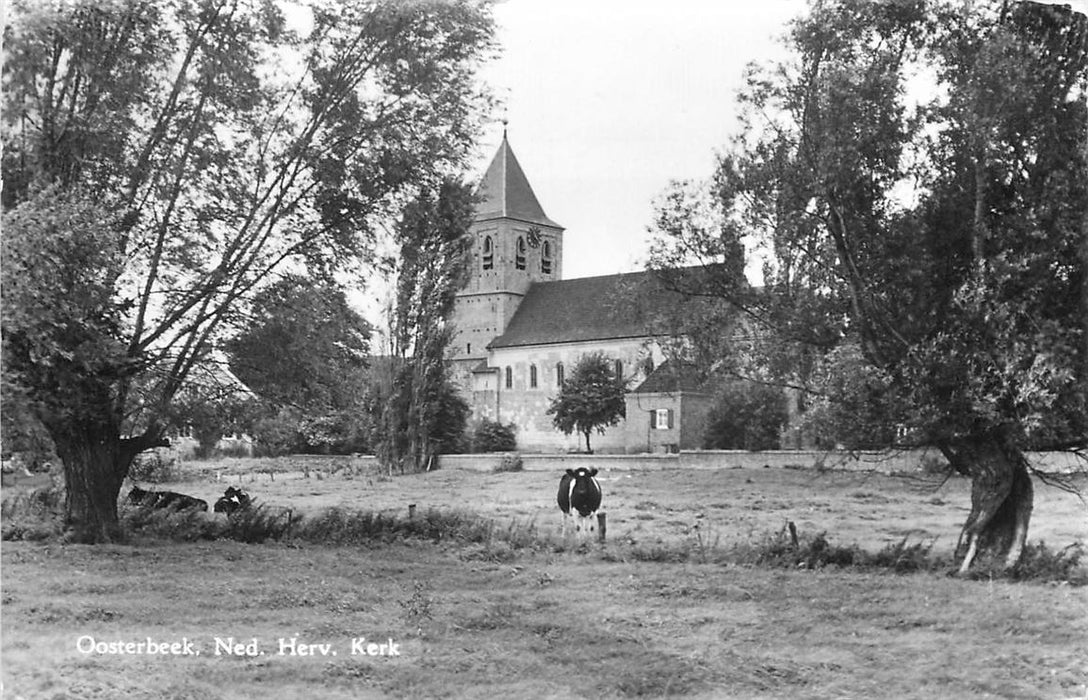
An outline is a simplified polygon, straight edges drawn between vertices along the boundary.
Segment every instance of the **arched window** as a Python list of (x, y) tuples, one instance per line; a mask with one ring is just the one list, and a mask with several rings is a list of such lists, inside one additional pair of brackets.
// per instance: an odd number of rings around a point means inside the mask
[(530, 388), (537, 388), (538, 384), (538, 380), (537, 369), (535, 365), (530, 365)]
[(522, 270), (526, 269), (526, 243), (523, 237), (519, 236), (516, 243), (516, 248), (515, 265), (516, 269)]
[(551, 241), (544, 241), (542, 245), (541, 272), (545, 274), (551, 274), (553, 267), (553, 259)]
[(485, 236), (483, 243), (482, 266), (484, 270), (488, 270), (493, 269), (494, 259), (494, 255), (493, 242), (491, 236)]
[(623, 374), (623, 364), (622, 360), (615, 360), (615, 374), (618, 379), (622, 380), (624, 375)]
[(556, 384), (558, 387), (562, 387), (564, 380), (564, 368), (562, 362), (556, 363)]
[(512, 369), (509, 365), (505, 369), (505, 387), (508, 389), (512, 388), (513, 383), (512, 376)]

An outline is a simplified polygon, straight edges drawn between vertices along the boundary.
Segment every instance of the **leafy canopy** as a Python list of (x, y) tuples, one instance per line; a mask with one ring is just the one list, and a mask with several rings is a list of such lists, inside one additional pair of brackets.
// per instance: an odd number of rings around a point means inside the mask
[[(695, 225), (668, 200), (651, 262), (658, 269), (735, 260), (739, 238), (750, 235), (769, 253), (762, 289), (749, 289), (737, 275), (692, 293), (712, 293), (746, 311), (762, 331), (760, 371), (806, 388), (819, 403), (854, 405), (857, 411), (825, 411), (827, 438), (850, 435), (864, 419), (865, 442), (890, 440), (896, 426), (914, 442), (949, 445), (975, 436), (999, 433), (1026, 447), (1084, 444), (1088, 437), (1088, 251), (1085, 228), (1088, 223), (1088, 19), (1063, 7), (1031, 3), (874, 2), (837, 0), (813, 3), (809, 15), (795, 22), (787, 41), (794, 58), (777, 66), (751, 68), (742, 94), (743, 132), (721, 157), (714, 182), (719, 217), (709, 225)], [(718, 338), (718, 349), (728, 351), (730, 338)], [(849, 378), (863, 367), (864, 381)]]
[(627, 381), (615, 371), (615, 363), (601, 352), (583, 355), (564, 381), (559, 393), (552, 401), (547, 413), (553, 416), (553, 425), (567, 436), (576, 431), (585, 436), (587, 451), (591, 451), (590, 434), (595, 430), (602, 434), (607, 427), (616, 425), (625, 415), (625, 403), (624, 398), (627, 388)]

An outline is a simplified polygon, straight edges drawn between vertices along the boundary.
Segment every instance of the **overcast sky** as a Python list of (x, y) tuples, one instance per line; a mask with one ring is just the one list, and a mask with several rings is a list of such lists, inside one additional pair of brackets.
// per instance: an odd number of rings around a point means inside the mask
[[(715, 152), (737, 131), (735, 99), (746, 64), (784, 57), (780, 38), (789, 20), (805, 10), (804, 0), (768, 0), (737, 2), (722, 0), (505, 0), (494, 9), (503, 56), (484, 73), (506, 105), (509, 141), (547, 215), (565, 227), (564, 279), (637, 270), (645, 256), (653, 201), (672, 179), (708, 178), (713, 172)], [(481, 177), (502, 138), (501, 111), (484, 138), (476, 171)], [(1081, 12), (1088, 10), (1088, 0), (1063, 0)]]
[[(705, 178), (713, 174), (714, 154), (736, 130), (734, 103), (746, 63), (783, 56), (775, 37), (784, 33), (787, 20), (806, 7), (802, 0), (765, 0), (758, 2), (611, 0), (505, 0), (494, 9), (503, 56), (484, 73), (505, 105), (509, 141), (547, 215), (566, 228), (563, 277), (573, 278), (641, 269), (654, 198), (674, 179)], [(483, 141), (477, 172), (481, 175), (502, 139), (501, 111)]]

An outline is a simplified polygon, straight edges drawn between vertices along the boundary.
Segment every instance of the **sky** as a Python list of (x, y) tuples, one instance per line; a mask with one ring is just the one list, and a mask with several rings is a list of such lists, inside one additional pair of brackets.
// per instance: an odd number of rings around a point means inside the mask
[(643, 269), (655, 199), (672, 180), (709, 178), (714, 171), (715, 155), (737, 131), (735, 104), (746, 64), (783, 58), (783, 47), (775, 40), (785, 32), (788, 20), (806, 8), (802, 0), (765, 0), (758, 2), (611, 0), (506, 0), (494, 7), (501, 57), (482, 74), (502, 103), (483, 139), (475, 171), (481, 176), (502, 139), (504, 117), (510, 144), (548, 217), (565, 227), (563, 277), (568, 279)]
[[(498, 40), (504, 50), (499, 60), (486, 68), (483, 75), (503, 102), (481, 144), (475, 171), (481, 178), (502, 139), (504, 117), (509, 141), (547, 216), (565, 227), (563, 277), (567, 279), (639, 270), (646, 256), (654, 201), (673, 180), (709, 178), (714, 171), (715, 155), (737, 133), (736, 98), (747, 63), (780, 60), (786, 56), (780, 40), (790, 20), (806, 10), (805, 0), (763, 0), (756, 2), (712, 0), (504, 0), (495, 7)], [(1088, 0), (1058, 0), (1082, 12), (1088, 12)]]

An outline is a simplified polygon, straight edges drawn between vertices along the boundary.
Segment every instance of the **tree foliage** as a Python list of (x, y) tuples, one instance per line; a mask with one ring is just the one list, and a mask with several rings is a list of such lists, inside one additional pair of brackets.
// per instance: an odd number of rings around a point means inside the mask
[(714, 404), (707, 416), (703, 439), (703, 449), (773, 450), (781, 448), (781, 433), (787, 422), (786, 397), (781, 387), (752, 382), (735, 381), (725, 384), (716, 394)]
[(468, 186), (449, 181), (434, 190), (426, 190), (406, 207), (396, 232), (400, 248), (395, 307), (391, 311), (390, 337), (395, 363), (390, 366), (392, 373), (382, 412), (378, 441), (378, 457), (390, 468), (416, 471), (429, 468), (436, 453), (460, 450), (469, 411), (467, 403), (458, 395), (450, 379), (446, 351), (455, 331), (449, 321), (453, 311), (456, 294), (466, 283), (468, 271), (467, 258), (471, 241), (468, 233), (474, 214), (474, 198)]
[(576, 431), (585, 437), (587, 452), (592, 453), (590, 435), (595, 430), (602, 435), (607, 427), (616, 425), (625, 415), (626, 408), (624, 399), (627, 388), (627, 381), (615, 372), (615, 361), (598, 352), (585, 355), (579, 360), (561, 386), (559, 394), (552, 401), (547, 413), (553, 416), (553, 425), (567, 436)]
[[(263, 401), (266, 415), (256, 425), (262, 429), (253, 437), (271, 453), (286, 451), (328, 453), (359, 452), (367, 449), (370, 424), (364, 408), (369, 381), (370, 325), (349, 304), (343, 291), (327, 282), (289, 274), (256, 294), (243, 322), (241, 333), (224, 343), (233, 373)], [(282, 433), (292, 426), (294, 437), (287, 441)]]
[(162, 441), (168, 408), (192, 369), (206, 360), (253, 292), (287, 264), (330, 279), (338, 271), (354, 271), (370, 248), (376, 226), (418, 188), (461, 169), (486, 102), (475, 79), (476, 67), (491, 54), (492, 22), (488, 6), (472, 0), (437, 3), (312, 3), (291, 23), (273, 0), (189, 0), (175, 3), (21, 2), (10, 3), (5, 38), (3, 114), (4, 294), (4, 368), (13, 383), (24, 388), (65, 464), (69, 497), (66, 518), (80, 540), (109, 540), (116, 534), (116, 495), (134, 454)]
[(876, 443), (895, 433), (941, 448), (955, 467), (973, 478), (972, 513), (964, 530), (967, 566), (978, 548), (1006, 554), (1009, 565), (1018, 559), (1030, 516), (1031, 486), (1023, 450), (1088, 444), (1088, 235), (1088, 107), (1088, 20), (1067, 8), (1033, 3), (978, 3), (968, 6), (910, 0), (889, 3), (838, 0), (812, 3), (810, 15), (796, 22), (788, 39), (795, 59), (781, 65), (750, 70), (741, 99), (746, 108), (743, 133), (722, 157), (715, 180), (722, 222), (691, 235), (662, 231), (654, 258), (658, 267), (673, 267), (683, 251), (695, 249), (720, 260), (740, 232), (759, 237), (771, 255), (761, 291), (720, 283), (721, 296), (756, 318), (770, 347), (765, 362), (781, 380), (804, 383), (832, 420), (824, 424), (834, 437), (850, 434), (863, 416)]
[(473, 431), (471, 443), (471, 451), (480, 453), (495, 452), (510, 452), (517, 450), (517, 443), (516, 439), (517, 427), (516, 423), (503, 424), (499, 422), (490, 420), (485, 418), (476, 425)]

